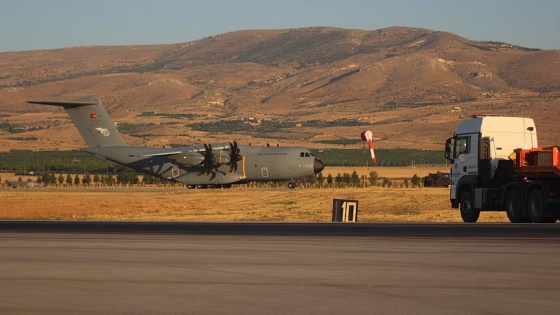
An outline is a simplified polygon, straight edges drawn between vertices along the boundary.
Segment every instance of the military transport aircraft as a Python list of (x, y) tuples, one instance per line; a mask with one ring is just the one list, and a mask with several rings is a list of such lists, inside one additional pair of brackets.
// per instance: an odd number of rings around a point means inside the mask
[(189, 188), (229, 188), (232, 184), (256, 181), (289, 181), (288, 188), (295, 188), (295, 180), (318, 174), (325, 168), (323, 162), (312, 154), (309, 149), (294, 147), (263, 147), (247, 145), (238, 145), (236, 141), (222, 144), (205, 144), (173, 148), (163, 148), (132, 146), (126, 143), (96, 96), (71, 101), (31, 101), (27, 103), (61, 106), (65, 109), (88, 146), (85, 151), (144, 173), (185, 184)]

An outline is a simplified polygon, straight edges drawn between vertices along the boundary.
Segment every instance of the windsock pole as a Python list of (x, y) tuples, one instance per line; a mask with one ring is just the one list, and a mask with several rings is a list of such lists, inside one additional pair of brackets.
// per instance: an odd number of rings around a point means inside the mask
[(367, 165), (365, 158), (365, 145), (366, 141), (367, 141), (372, 161), (372, 165), (376, 165), (376, 159), (375, 154), (373, 148), (373, 136), (372, 132), (368, 130), (369, 131), (362, 131), (361, 134), (361, 138), (364, 142), (364, 178), (363, 183), (365, 189), (366, 185), (366, 176), (367, 178), (366, 169), (366, 163)]

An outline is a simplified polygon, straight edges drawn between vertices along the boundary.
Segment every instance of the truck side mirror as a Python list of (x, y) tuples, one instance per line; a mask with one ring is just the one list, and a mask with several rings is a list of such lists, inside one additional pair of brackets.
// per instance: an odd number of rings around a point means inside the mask
[(452, 160), (452, 139), (454, 138), (450, 138), (446, 140), (445, 147), (445, 155), (446, 159), (451, 160)]

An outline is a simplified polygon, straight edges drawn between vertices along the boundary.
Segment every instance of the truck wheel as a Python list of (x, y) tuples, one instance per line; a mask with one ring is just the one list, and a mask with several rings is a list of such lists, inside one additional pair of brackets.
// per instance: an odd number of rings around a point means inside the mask
[(546, 205), (546, 201), (543, 192), (539, 189), (535, 189), (530, 192), (528, 199), (528, 209), (529, 215), (531, 219), (534, 223), (552, 223), (556, 222), (556, 218), (545, 217)]
[(507, 193), (506, 200), (506, 212), (509, 220), (513, 223), (523, 223), (527, 221), (523, 218), (524, 206), (522, 200), (520, 191), (517, 189), (512, 189)]
[(474, 209), (474, 206), (471, 192), (470, 191), (466, 191), (462, 193), (460, 207), (461, 216), (464, 222), (469, 223), (475, 223), (478, 219), (480, 214), (479, 210)]

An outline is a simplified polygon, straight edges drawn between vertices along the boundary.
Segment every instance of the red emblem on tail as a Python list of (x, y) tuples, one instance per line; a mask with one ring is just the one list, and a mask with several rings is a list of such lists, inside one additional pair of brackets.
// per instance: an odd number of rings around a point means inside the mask
[(96, 119), (97, 118), (97, 114), (95, 113), (90, 113), (90, 119)]

